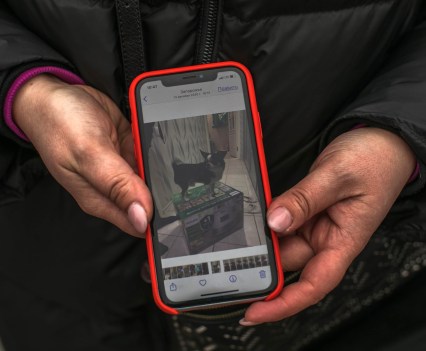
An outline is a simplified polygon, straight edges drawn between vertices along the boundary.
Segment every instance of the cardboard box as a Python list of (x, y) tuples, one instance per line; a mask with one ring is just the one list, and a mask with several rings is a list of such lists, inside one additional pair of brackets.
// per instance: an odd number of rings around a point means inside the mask
[(197, 254), (235, 232), (243, 228), (244, 217), (243, 202), (243, 193), (235, 189), (220, 182), (216, 182), (214, 197), (210, 193), (210, 185), (204, 185), (188, 190), (188, 201), (182, 198), (181, 193), (173, 195), (173, 200), (178, 216), (182, 222), (186, 240), (190, 254)]

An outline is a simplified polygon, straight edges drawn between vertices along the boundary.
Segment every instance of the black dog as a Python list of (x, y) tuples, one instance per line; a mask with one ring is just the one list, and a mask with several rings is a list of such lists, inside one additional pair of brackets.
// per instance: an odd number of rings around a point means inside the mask
[(228, 151), (220, 151), (210, 154), (200, 150), (200, 151), (204, 158), (204, 162), (193, 164), (189, 164), (179, 163), (179, 161), (174, 161), (172, 165), (174, 172), (174, 181), (182, 190), (182, 199), (186, 199), (188, 187), (196, 184), (194, 183), (201, 183), (205, 185), (210, 185), (210, 193), (212, 197), (214, 194), (214, 186), (215, 182), (221, 179), (224, 171), (225, 165), (224, 158), (227, 152)]

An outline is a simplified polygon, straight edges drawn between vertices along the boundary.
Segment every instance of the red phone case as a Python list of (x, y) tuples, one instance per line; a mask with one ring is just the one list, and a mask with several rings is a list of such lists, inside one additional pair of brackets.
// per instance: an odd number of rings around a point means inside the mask
[[(239, 69), (244, 73), (247, 84), (255, 134), (256, 143), (265, 198), (267, 208), (272, 201), (262, 140), (263, 138), (259, 113), (257, 109), (254, 86), (252, 77), (248, 69), (238, 62), (227, 61), (225, 62), (207, 64), (168, 69), (146, 72), (136, 77), (133, 81), (129, 89), (129, 98), (131, 113), (132, 130), (135, 144), (135, 155), (137, 163), (139, 175), (145, 180), (145, 176), (141, 148), (141, 143), (139, 129), (138, 113), (136, 101), (136, 88), (138, 83), (145, 78), (186, 72), (228, 67), (235, 67)], [(147, 227), (146, 238), (147, 248), (154, 300), (160, 309), (169, 314), (178, 314), (179, 311), (165, 304), (161, 299), (159, 291), (154, 257), (152, 237), (150, 226)], [(281, 265), (278, 240), (276, 235), (271, 229), (271, 234), (277, 270), (277, 285), (273, 292), (266, 297), (265, 301), (271, 300), (278, 296), (284, 285), (284, 277)]]

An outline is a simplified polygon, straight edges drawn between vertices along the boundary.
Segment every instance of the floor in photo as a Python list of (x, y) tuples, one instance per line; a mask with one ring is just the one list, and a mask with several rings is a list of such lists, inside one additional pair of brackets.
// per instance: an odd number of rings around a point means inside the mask
[[(258, 233), (264, 233), (260, 206), (255, 193), (247, 171), (243, 162), (239, 159), (228, 157), (226, 160), (226, 166), (222, 177), (221, 182), (245, 194), (243, 199), (244, 213), (244, 230), (239, 230), (201, 251), (198, 253), (204, 253), (255, 246), (265, 244), (265, 240), (264, 235)], [(168, 258), (189, 255), (189, 251), (181, 221), (177, 220), (161, 228), (158, 232), (158, 236), (164, 251), (161, 258)]]

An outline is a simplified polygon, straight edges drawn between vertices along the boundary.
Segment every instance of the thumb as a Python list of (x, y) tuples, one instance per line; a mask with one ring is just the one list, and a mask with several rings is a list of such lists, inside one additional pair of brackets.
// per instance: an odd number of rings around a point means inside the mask
[(325, 165), (317, 168), (310, 173), (296, 185), (281, 195), (274, 199), (268, 210), (267, 217), (268, 224), (271, 229), (278, 233), (291, 233), (300, 227), (311, 218), (339, 201), (349, 196), (349, 188), (350, 182), (348, 178), (339, 176), (335, 169), (331, 169), (331, 167)]

